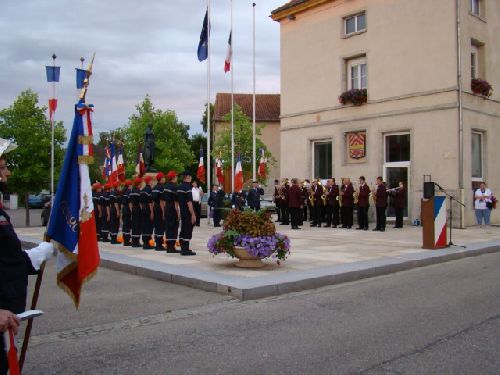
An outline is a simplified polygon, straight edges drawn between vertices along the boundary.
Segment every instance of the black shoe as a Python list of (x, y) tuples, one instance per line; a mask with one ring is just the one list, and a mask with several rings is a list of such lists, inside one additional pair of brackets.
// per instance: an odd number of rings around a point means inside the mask
[(385, 232), (385, 228), (383, 228), (378, 231)]
[(337, 225), (333, 225), (332, 228), (337, 228)]
[(196, 255), (196, 252), (190, 251), (192, 250), (188, 250), (186, 251), (181, 251), (180, 254), (182, 256), (192, 256)]
[(134, 248), (139, 248), (142, 246), (139, 244), (132, 244), (131, 246)]
[(174, 247), (174, 248), (168, 248), (168, 246), (166, 252), (170, 254), (170, 253), (174, 253), (177, 254), (181, 252)]
[(131, 246), (133, 245), (129, 242), (125, 242), (124, 241), (123, 246)]
[(376, 228), (372, 229), (372, 231), (380, 231), (380, 229), (379, 228)]
[(368, 231), (369, 229), (370, 228), (367, 227), (363, 228), (363, 230)]
[(357, 227), (356, 230), (361, 230), (365, 228), (359, 227)]
[(166, 250), (162, 247), (155, 247), (154, 250), (160, 252), (160, 251), (164, 251)]
[(322, 226), (325, 228), (331, 228), (331, 225), (327, 225), (329, 224)]

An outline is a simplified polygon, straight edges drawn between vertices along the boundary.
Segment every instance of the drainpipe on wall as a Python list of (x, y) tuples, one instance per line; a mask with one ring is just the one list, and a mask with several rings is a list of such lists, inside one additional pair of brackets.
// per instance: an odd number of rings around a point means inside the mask
[[(457, 17), (456, 21), (457, 45), (457, 73), (458, 95), (458, 102), (459, 112), (458, 116), (459, 128), (459, 166), (458, 170), (459, 176), (459, 200), (463, 203), (465, 198), (464, 189), (464, 144), (463, 109), (463, 97), (462, 72), (461, 49), (461, 19), (460, 0), (456, 0), (456, 13)], [(465, 208), (460, 204), (460, 228), (465, 228)]]

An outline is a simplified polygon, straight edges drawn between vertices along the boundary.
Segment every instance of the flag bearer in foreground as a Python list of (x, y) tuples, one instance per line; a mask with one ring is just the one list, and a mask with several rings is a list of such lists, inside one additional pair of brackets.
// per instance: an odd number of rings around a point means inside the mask
[[(3, 332), (11, 329), (13, 334), (17, 332), (18, 320), (12, 313), (17, 314), (23, 312), (25, 308), (27, 295), (28, 275), (36, 273), (40, 268), (41, 264), (52, 257), (53, 245), (47, 242), (43, 242), (36, 248), (26, 251), (22, 250), (21, 243), (16, 234), (7, 214), (3, 209), (1, 198), (0, 200), (0, 318), (1, 329), (0, 348), (0, 375), (7, 374), (8, 364), (5, 350)], [(0, 195), (5, 191), (7, 180), (11, 174), (7, 166), (7, 162), (4, 154), (18, 147), (11, 142), (0, 138)]]

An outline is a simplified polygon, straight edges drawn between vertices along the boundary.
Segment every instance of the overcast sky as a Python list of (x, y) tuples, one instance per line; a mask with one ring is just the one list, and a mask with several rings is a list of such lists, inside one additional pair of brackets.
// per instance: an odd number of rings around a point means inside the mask
[[(80, 57), (90, 58), (93, 51), (97, 53), (87, 101), (95, 105), (94, 132), (108, 130), (124, 125), (139, 103), (148, 92), (157, 108), (175, 110), (180, 120), (191, 126), (191, 133), (201, 132), (200, 121), (206, 99), (206, 62), (198, 62), (196, 52), (207, 0), (119, 0), (81, 0), (77, 2), (66, 0), (2, 0), (0, 7), (0, 109), (10, 105), (21, 91), (30, 88), (38, 92), (42, 104), (48, 103), (49, 93), (44, 66), (50, 64), (52, 52), (58, 54), (57, 65), (61, 65), (61, 76), (57, 94), (59, 102), (56, 120), (63, 120), (67, 129), (71, 125), (76, 94), (74, 68), (80, 66)], [(279, 24), (269, 18), (270, 11), (287, 1), (283, 0), (262, 0), (256, 2), (257, 53), (256, 58), (257, 82), (257, 93), (279, 93)], [(252, 1), (234, 0), (233, 40), (234, 82), (235, 92), (252, 92)], [(212, 103), (216, 92), (230, 92), (230, 76), (223, 71), (230, 25), (230, 0), (212, 0), (212, 75)]]

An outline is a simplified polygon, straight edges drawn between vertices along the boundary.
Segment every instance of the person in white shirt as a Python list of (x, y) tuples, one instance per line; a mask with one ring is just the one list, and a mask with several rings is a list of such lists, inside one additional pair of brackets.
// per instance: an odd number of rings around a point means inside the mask
[(478, 225), (482, 226), (486, 226), (490, 225), (490, 217), (492, 201), (492, 194), (491, 190), (487, 188), (485, 183), (483, 181), (480, 185), (480, 188), (475, 191), (475, 212)]
[(201, 206), (201, 200), (204, 193), (202, 188), (198, 186), (196, 181), (192, 181), (192, 189), (193, 207), (195, 212), (196, 218), (196, 226), (200, 226)]

